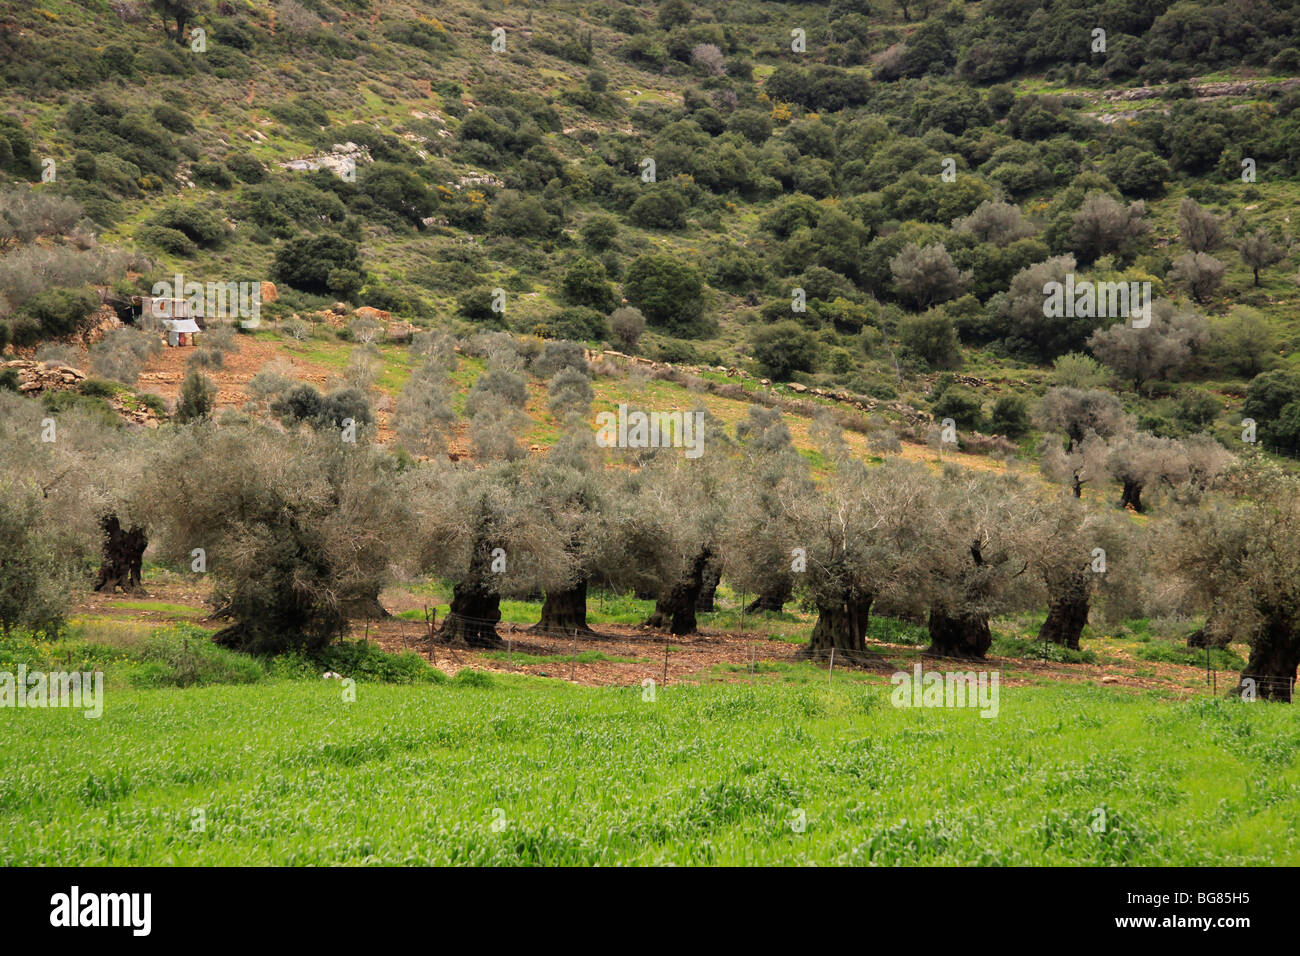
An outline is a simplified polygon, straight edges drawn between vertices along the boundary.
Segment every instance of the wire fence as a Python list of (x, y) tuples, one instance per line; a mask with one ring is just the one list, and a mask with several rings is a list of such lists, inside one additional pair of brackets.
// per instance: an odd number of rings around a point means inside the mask
[[(501, 640), (498, 647), (469, 647), (439, 641), (438, 632), (452, 614), (439, 618), (437, 611), (426, 608), (424, 621), (398, 618), (402, 648), (418, 652), (433, 664), (435, 650), (442, 650), (459, 664), (469, 666), (460, 653), (488, 650), (504, 651), (506, 670), (516, 670), (515, 654), (525, 658), (539, 655), (554, 658), (554, 663), (569, 663), (569, 680), (575, 680), (584, 644), (595, 642), (629, 644), (657, 652), (646, 675), (666, 684), (674, 672), (680, 675), (698, 673), (707, 663), (708, 653), (729, 645), (733, 653), (727, 662), (734, 672), (742, 668), (752, 683), (763, 665), (758, 656), (760, 643), (741, 634), (727, 633), (681, 636), (647, 630), (641, 635), (602, 633), (598, 628), (565, 628), (454, 615), (459, 622), (473, 627), (492, 628)], [(1294, 701), (1296, 678), (1220, 671), (1213, 666), (1207, 652), (1205, 676), (1199, 692), (1212, 697), (1239, 695), (1248, 700)], [(810, 649), (805, 645), (791, 645), (791, 654), (782, 656), (781, 660), (800, 660), (825, 665), (832, 684), (836, 668), (858, 668), (889, 664), (884, 657), (869, 650), (865, 653), (838, 649)], [(538, 647), (538, 639), (556, 646)], [(988, 665), (989, 661), (971, 661), (964, 663)], [(662, 660), (656, 656), (662, 647)], [(900, 627), (900, 637), (907, 628)]]

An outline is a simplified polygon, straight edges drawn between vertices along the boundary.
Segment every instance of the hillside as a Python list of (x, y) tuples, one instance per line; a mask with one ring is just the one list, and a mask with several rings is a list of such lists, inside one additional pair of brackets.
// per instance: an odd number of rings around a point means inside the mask
[[(1295, 13), (1281, 6), (1243, 27), (1235, 7), (1219, 18), (1184, 5), (1156, 5), (1110, 25), (1109, 54), (1094, 53), (1089, 6), (1074, 7), (1048, 48), (1009, 53), (999, 34), (1043, 15), (1026, 5), (765, 4), (566, 5), (244, 2), (162, 4), (185, 13), (183, 43), (166, 34), (156, 4), (43, 1), (11, 10), (1, 25), (11, 175), (54, 178), (37, 189), (80, 202), (104, 246), (131, 251), (105, 266), (98, 292), (129, 318), (129, 298), (176, 274), (198, 282), (276, 281), (280, 297), (261, 308), (281, 343), (262, 334), (241, 363), (299, 354), (283, 325), (307, 319), (310, 348), (329, 354), (348, 323), (323, 321), (339, 300), (461, 335), (492, 328), (607, 344), (665, 362), (726, 367), (954, 416), (959, 428), (1027, 435), (1027, 413), (1045, 386), (1078, 379), (1048, 367), (1065, 352), (1086, 352), (1095, 320), (1045, 330), (1006, 300), (1015, 273), (1053, 255), (1074, 255), (1079, 279), (1152, 281), (1155, 293), (1208, 320), (1189, 353), (1135, 385), (1121, 356), (1108, 380), (1145, 430), (1174, 437), (1206, 429), (1237, 447), (1242, 400), (1254, 374), (1293, 367), (1298, 259), (1289, 234), (1294, 199)], [(1191, 296), (1173, 264), (1190, 249), (1176, 222), (1180, 202), (1190, 195), (1220, 219), (1222, 278)], [(1073, 219), (1091, 193), (1146, 204), (1138, 227), (1104, 225), (1083, 237)], [(946, 248), (953, 275), (902, 280), (890, 264), (909, 242)], [(58, 323), (32, 318), (31, 287), (9, 293), (11, 338), (29, 355)], [(1258, 283), (1234, 246), (1261, 228), (1278, 249)], [(1018, 204), (1026, 222), (961, 226), (952, 223), (997, 198)], [(622, 301), (644, 312), (649, 331), (619, 344), (606, 317)], [(173, 400), (174, 355), (150, 359), (138, 388)], [(948, 368), (977, 380), (941, 404)], [(1273, 448), (1294, 448), (1292, 437), (1261, 426)], [(1138, 41), (1157, 52), (1138, 65), (1129, 53)], [(1242, 183), (1240, 159), (1254, 160), (1255, 182)]]

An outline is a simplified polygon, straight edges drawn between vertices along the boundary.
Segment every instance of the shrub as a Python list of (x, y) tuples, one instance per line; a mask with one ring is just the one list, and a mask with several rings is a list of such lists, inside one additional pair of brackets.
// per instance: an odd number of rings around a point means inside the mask
[(25, 303), (21, 312), (38, 324), (40, 336), (47, 338), (71, 335), (83, 328), (88, 317), (100, 305), (98, 296), (92, 290), (55, 289), (36, 295)]
[(792, 320), (785, 320), (760, 329), (753, 338), (752, 345), (754, 357), (766, 375), (774, 380), (787, 380), (791, 373), (798, 371), (808, 372), (815, 368), (817, 359), (817, 340), (811, 332)]
[(938, 419), (951, 418), (958, 426), (980, 430), (983, 423), (983, 404), (979, 396), (974, 390), (962, 385), (953, 385), (945, 390), (932, 407), (933, 414)]
[(1005, 395), (997, 399), (990, 414), (988, 426), (990, 433), (1004, 435), (1013, 439), (1019, 438), (1028, 432), (1030, 427), (1030, 418), (1026, 399), (1017, 395)]
[(668, 254), (650, 253), (640, 257), (632, 263), (624, 279), (623, 290), (626, 298), (644, 314), (651, 325), (660, 328), (673, 335), (688, 336), (698, 333), (704, 309), (702, 277), (695, 267)]
[(609, 317), (609, 328), (612, 336), (621, 349), (629, 352), (634, 351), (646, 327), (646, 318), (638, 309), (631, 307), (622, 307), (615, 310)]
[(217, 388), (208, 377), (202, 374), (197, 368), (191, 367), (185, 376), (182, 382), (175, 413), (175, 420), (183, 424), (209, 419), (214, 408), (217, 395)]
[(588, 307), (606, 314), (618, 304), (617, 297), (608, 281), (604, 266), (597, 261), (584, 257), (579, 257), (573, 261), (565, 271), (560, 284), (560, 290), (563, 297), (570, 304)]
[(303, 291), (324, 295), (332, 292), (357, 291), (365, 282), (357, 244), (339, 235), (326, 234), (287, 241), (277, 252), (272, 267), (273, 278)]
[(599, 341), (607, 338), (608, 330), (605, 318), (599, 311), (581, 306), (576, 306), (561, 310), (538, 325), (539, 333), (548, 338), (584, 341)]
[(951, 318), (942, 309), (932, 309), (920, 315), (907, 315), (899, 322), (898, 335), (903, 347), (920, 358), (933, 368), (954, 368), (960, 365), (961, 357), (958, 336)]

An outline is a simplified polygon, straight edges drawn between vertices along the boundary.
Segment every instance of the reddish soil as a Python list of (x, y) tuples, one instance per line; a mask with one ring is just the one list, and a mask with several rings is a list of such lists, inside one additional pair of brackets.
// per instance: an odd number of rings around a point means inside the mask
[[(503, 642), (499, 652), (454, 648), (432, 639), (425, 621), (394, 618), (354, 622), (351, 638), (366, 638), (389, 652), (413, 651), (448, 675), (467, 667), (494, 672), (509, 672), (564, 679), (591, 686), (638, 686), (647, 678), (663, 684), (667, 649), (667, 682), (751, 681), (751, 664), (793, 663), (800, 644), (772, 639), (766, 635), (705, 629), (694, 635), (673, 638), (643, 626), (599, 625), (595, 636), (573, 636), (533, 634), (526, 625), (502, 623), (497, 628)], [(991, 657), (981, 662), (926, 660), (925, 668), (997, 670), (1004, 686), (1023, 686), (1047, 680), (1107, 685), (1129, 693), (1153, 689), (1185, 696), (1203, 693), (1204, 672), (1197, 668), (1127, 659), (1123, 664), (1065, 664), (1018, 658)], [(188, 606), (206, 614), (207, 588), (171, 580), (146, 582), (148, 595), (87, 595), (80, 604), (77, 613), (157, 625), (184, 620), (214, 626), (200, 614), (178, 615), (171, 612), (121, 607), (123, 603), (147, 602)], [(836, 673), (850, 673), (883, 684), (898, 670), (910, 671), (918, 659), (916, 647), (869, 642), (869, 649), (881, 655), (866, 665), (848, 667), (836, 661)], [(391, 612), (423, 608), (421, 601), (408, 592), (385, 592), (384, 602)], [(596, 652), (617, 660), (573, 661), (561, 659), (521, 664), (514, 656), (569, 658), (576, 648), (578, 654)], [(1221, 690), (1235, 675), (1219, 674)], [(1153, 672), (1155, 676), (1138, 676), (1130, 668)]]

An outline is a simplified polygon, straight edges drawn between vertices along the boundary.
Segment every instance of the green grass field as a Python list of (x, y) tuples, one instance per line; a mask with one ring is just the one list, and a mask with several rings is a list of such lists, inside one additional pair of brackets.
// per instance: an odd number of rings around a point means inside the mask
[(669, 686), (648, 703), (640, 689), (595, 688), (467, 671), (450, 681), (402, 686), (360, 683), (350, 704), (338, 682), (307, 679), (172, 689), (110, 688), (100, 721), (71, 710), (0, 710), (0, 864), (1025, 864), (1148, 865), (1295, 864), (1300, 862), (1300, 772), (1293, 760), (1300, 728), (1292, 707), (1205, 699), (1180, 702), (1087, 686), (1003, 687), (999, 717), (985, 720), (974, 710), (893, 708), (886, 685), (828, 685), (807, 665), (809, 679), (745, 685)]

